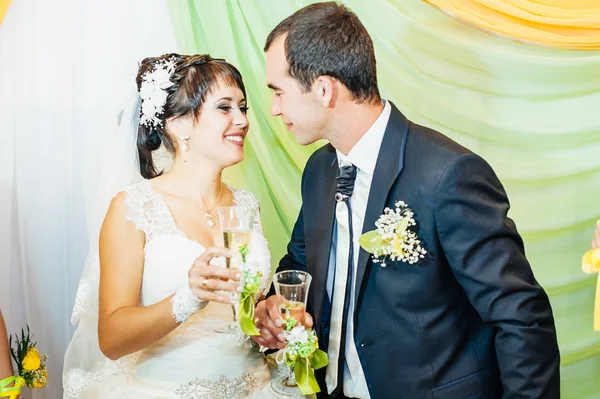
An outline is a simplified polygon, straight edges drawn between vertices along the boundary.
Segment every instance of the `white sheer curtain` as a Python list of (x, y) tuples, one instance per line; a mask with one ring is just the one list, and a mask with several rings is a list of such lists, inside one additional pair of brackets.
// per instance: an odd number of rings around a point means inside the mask
[(111, 161), (110, 146), (103, 139), (115, 125), (117, 109), (135, 87), (134, 80), (138, 63), (143, 57), (178, 51), (164, 1), (130, 0), (77, 1), (73, 0), (17, 0), (12, 2), (0, 29), (0, 304), (10, 333), (15, 333), (28, 322), (40, 350), (49, 355), (50, 384), (46, 389), (24, 394), (26, 398), (62, 398), (61, 378), (63, 355), (73, 331), (70, 316), (88, 245), (85, 215), (86, 192), (90, 192), (99, 169), (90, 165), (96, 158), (107, 164)]

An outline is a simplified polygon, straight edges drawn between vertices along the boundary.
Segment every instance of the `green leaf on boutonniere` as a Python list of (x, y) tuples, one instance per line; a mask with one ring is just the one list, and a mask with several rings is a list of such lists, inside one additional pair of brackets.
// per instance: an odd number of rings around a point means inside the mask
[[(372, 230), (362, 235), (359, 239), (359, 243), (366, 251), (370, 253), (381, 252), (384, 248), (394, 244), (394, 238), (388, 240), (384, 240), (378, 230)], [(398, 222), (394, 228), (394, 237), (401, 237), (401, 234), (408, 228), (409, 222), (408, 218), (404, 218)]]
[(374, 253), (376, 249), (379, 250), (384, 246), (384, 242), (379, 234), (376, 230), (372, 230), (362, 235), (359, 239), (359, 243), (364, 250), (370, 253)]

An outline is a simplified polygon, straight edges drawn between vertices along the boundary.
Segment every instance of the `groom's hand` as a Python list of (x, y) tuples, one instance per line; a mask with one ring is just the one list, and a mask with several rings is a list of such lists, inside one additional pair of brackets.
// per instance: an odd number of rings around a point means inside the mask
[(260, 336), (253, 336), (252, 338), (259, 344), (270, 349), (283, 349), (285, 346), (285, 338), (282, 327), (283, 325), (283, 320), (279, 311), (279, 300), (276, 296), (272, 296), (258, 303), (255, 310), (255, 323), (260, 332)]
[[(285, 337), (283, 333), (283, 325), (284, 321), (279, 310), (280, 299), (276, 296), (272, 296), (258, 303), (255, 310), (256, 325), (262, 335), (253, 337), (254, 340), (261, 345), (270, 349), (283, 349), (285, 346)], [(305, 327), (309, 328), (313, 326), (313, 321), (311, 315), (305, 312), (304, 320), (300, 320)]]

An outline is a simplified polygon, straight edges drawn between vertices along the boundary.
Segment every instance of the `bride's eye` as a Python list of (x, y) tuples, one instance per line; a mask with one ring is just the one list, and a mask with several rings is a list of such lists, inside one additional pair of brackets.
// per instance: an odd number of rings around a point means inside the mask
[(231, 106), (224, 105), (220, 105), (219, 107), (218, 105), (218, 109), (223, 111), (225, 112), (229, 112), (231, 110)]
[(239, 108), (242, 113), (247, 114), (248, 111), (250, 107), (248, 106), (240, 106)]

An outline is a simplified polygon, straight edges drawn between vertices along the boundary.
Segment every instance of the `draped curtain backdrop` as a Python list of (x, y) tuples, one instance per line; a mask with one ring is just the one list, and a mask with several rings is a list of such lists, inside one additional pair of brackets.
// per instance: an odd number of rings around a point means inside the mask
[(0, 24), (1, 24), (8, 7), (10, 0), (0, 0)]
[(164, 2), (149, 2), (145, 0), (105, 0), (100, 2), (72, 0), (19, 0), (11, 2), (0, 29), (0, 304), (10, 333), (16, 333), (28, 323), (41, 352), (48, 354), (49, 386), (42, 390), (24, 390), (23, 398), (62, 399), (61, 377), (64, 353), (73, 332), (70, 317), (88, 246), (85, 207), (94, 200), (87, 193), (92, 192), (104, 165), (111, 162), (110, 136), (117, 124), (118, 112), (135, 87), (135, 79), (139, 61), (149, 55), (162, 54), (177, 48)]
[(451, 15), (469, 24), (487, 31), (507, 37), (530, 43), (553, 47), (579, 49), (589, 49), (600, 50), (600, 3), (596, 0), (425, 0)]
[[(227, 59), (241, 69), (248, 89), (251, 127), (245, 162), (227, 171), (227, 182), (252, 191), (260, 198), (265, 230), (273, 255), (274, 267), (283, 253), (300, 205), (299, 184), (304, 163), (317, 146), (299, 147), (280, 121), (269, 114), (270, 92), (265, 86), (263, 45), (268, 33), (278, 22), (306, 4), (308, 0), (172, 0), (161, 2), (108, 0), (101, 2), (19, 0), (11, 3), (0, 27), (0, 171), (0, 305), (11, 333), (29, 323), (41, 350), (50, 355), (50, 387), (34, 393), (33, 398), (61, 398), (62, 357), (73, 331), (69, 319), (87, 248), (86, 226), (85, 213), (88, 192), (112, 155), (104, 134), (114, 127), (121, 102), (132, 89), (139, 59), (168, 52), (207, 53)], [(345, 0), (366, 25), (375, 43), (382, 94), (394, 102), (411, 120), (435, 128), (488, 159), (504, 183), (512, 203), (511, 214), (525, 240), (527, 254), (537, 277), (550, 296), (556, 319), (562, 356), (562, 398), (600, 398), (597, 377), (600, 372), (600, 335), (591, 329), (595, 277), (581, 274), (580, 257), (588, 249), (596, 218), (600, 218), (600, 56), (597, 33), (598, 3), (593, 0), (489, 0), (483, 1)], [(0, 21), (9, 1), (0, 0)]]
[[(380, 88), (411, 120), (438, 130), (481, 155), (491, 163), (507, 189), (512, 206), (510, 213), (526, 242), (526, 252), (537, 278), (549, 294), (556, 319), (562, 356), (562, 398), (600, 398), (597, 377), (600, 373), (600, 335), (592, 330), (593, 298), (595, 277), (581, 273), (581, 256), (589, 247), (595, 222), (600, 212), (600, 52), (568, 50), (526, 44), (492, 35), (449, 16), (430, 4), (417, 0), (348, 0), (343, 2), (357, 13), (372, 35), (377, 55)], [(315, 147), (300, 148), (279, 120), (269, 115), (270, 93), (265, 84), (264, 57), (262, 50), (267, 35), (278, 22), (312, 1), (215, 1), (192, 0), (185, 2), (168, 2), (171, 19), (181, 51), (188, 53), (208, 53), (225, 58), (239, 67), (245, 79), (249, 96), (251, 129), (246, 161), (231, 170), (227, 177), (231, 183), (254, 191), (261, 201), (267, 237), (270, 241), (274, 262), (282, 255), (299, 208), (299, 182), (303, 165)], [(596, 46), (599, 2), (546, 0), (528, 1), (449, 1), (437, 6), (452, 5), (474, 13), (486, 2), (489, 11), (515, 9), (517, 3), (555, 11), (554, 19), (537, 15), (559, 27), (568, 25), (567, 16), (573, 14), (573, 31), (559, 36), (564, 47), (583, 47), (584, 38)], [(532, 18), (536, 10), (530, 7), (528, 13), (519, 13), (522, 19)], [(510, 34), (505, 30), (502, 35), (521, 40), (529, 37)], [(484, 27), (499, 26), (491, 20)], [(593, 5), (597, 14), (589, 14)]]

